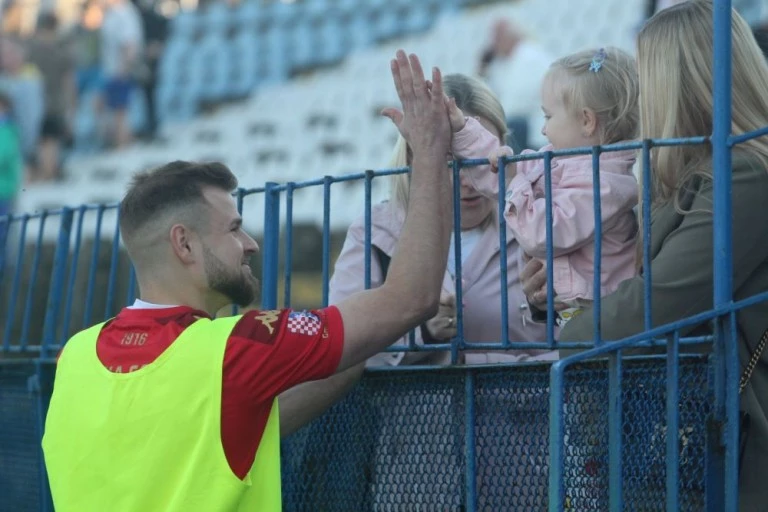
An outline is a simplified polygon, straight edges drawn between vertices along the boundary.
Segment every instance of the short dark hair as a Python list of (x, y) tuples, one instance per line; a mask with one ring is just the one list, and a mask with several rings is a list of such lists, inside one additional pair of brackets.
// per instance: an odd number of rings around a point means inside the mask
[(183, 161), (174, 161), (156, 169), (139, 173), (134, 176), (126, 194), (120, 204), (120, 229), (124, 236), (130, 236), (158, 215), (170, 210), (204, 202), (203, 187), (208, 186), (217, 188), (230, 192), (237, 188), (238, 182), (236, 177), (226, 165), (217, 162), (207, 163), (198, 163)]

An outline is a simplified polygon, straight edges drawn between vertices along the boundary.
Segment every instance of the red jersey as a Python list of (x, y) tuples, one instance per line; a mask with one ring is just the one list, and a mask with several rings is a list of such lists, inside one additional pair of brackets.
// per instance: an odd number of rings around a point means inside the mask
[[(226, 345), (223, 364), (221, 427), (222, 445), (231, 469), (242, 480), (251, 467), (271, 410), (273, 400), (282, 392), (300, 383), (328, 377), (335, 373), (341, 358), (343, 343), (343, 326), (341, 316), (337, 308), (332, 306), (321, 310), (301, 312), (291, 310), (251, 311), (243, 315), (232, 331)], [(189, 307), (181, 306), (155, 309), (126, 308), (103, 327), (97, 342), (97, 355), (102, 364), (111, 371), (119, 373), (134, 371), (152, 362), (172, 344), (183, 330), (201, 317), (211, 318), (208, 314)]]

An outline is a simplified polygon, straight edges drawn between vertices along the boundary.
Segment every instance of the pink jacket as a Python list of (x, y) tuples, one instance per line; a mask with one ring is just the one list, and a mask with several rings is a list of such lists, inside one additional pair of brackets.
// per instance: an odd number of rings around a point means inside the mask
[[(501, 333), (500, 260), (498, 222), (491, 222), (462, 267), (464, 308), (463, 313), (465, 339), (469, 342), (499, 342)], [(329, 303), (336, 303), (364, 289), (364, 220), (362, 216), (350, 226), (341, 252), (335, 264), (334, 272), (330, 282)], [(518, 244), (510, 237), (507, 244), (508, 320), (510, 341), (544, 341), (546, 337), (544, 326), (527, 321), (524, 326), (520, 307), (526, 301), (519, 280)], [(387, 201), (372, 207), (371, 243), (391, 257), (394, 253), (404, 220), (404, 215)], [(465, 363), (471, 364), (557, 359), (557, 352), (545, 350), (521, 350), (505, 352), (467, 352), (463, 354)], [(450, 364), (449, 354), (442, 352), (425, 352), (397, 353), (390, 352), (378, 354), (368, 361), (368, 366), (419, 364)], [(376, 252), (371, 252), (371, 288), (382, 285), (382, 271)], [(455, 285), (450, 275), (447, 271), (443, 283), (443, 290), (447, 293), (455, 294)], [(416, 329), (416, 343), (422, 344), (420, 329)], [(396, 343), (408, 345), (407, 337)]]
[[(597, 295), (604, 296), (615, 291), (621, 282), (636, 275), (635, 250), (637, 223), (633, 209), (638, 202), (638, 184), (632, 169), (636, 159), (634, 151), (603, 152), (600, 158), (600, 191), (602, 230), (601, 289), (594, 291), (594, 228), (592, 155), (553, 158), (551, 162), (553, 234), (553, 284), (558, 300), (564, 302), (594, 299)], [(507, 187), (505, 220), (525, 253), (541, 260), (546, 259), (546, 222), (544, 184), (544, 163), (542, 159), (517, 162), (517, 172)], [(500, 147), (498, 139), (473, 118), (468, 118), (466, 126), (453, 137), (453, 154), (460, 158), (486, 158)], [(466, 171), (477, 189), (484, 194), (495, 198), (498, 191), (498, 176), (484, 166), (471, 168)], [(551, 151), (552, 147), (546, 146), (539, 151)]]

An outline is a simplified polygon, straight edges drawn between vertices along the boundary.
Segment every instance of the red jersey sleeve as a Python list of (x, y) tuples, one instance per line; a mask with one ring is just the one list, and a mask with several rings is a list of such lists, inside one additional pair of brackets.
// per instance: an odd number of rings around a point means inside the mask
[(280, 310), (268, 311), (251, 311), (243, 315), (230, 334), (224, 358), (224, 381), (241, 389), (251, 403), (260, 403), (271, 400), (284, 391), (303, 382), (325, 378), (335, 373), (341, 358), (343, 343), (343, 325), (341, 315), (336, 307), (332, 306), (324, 309), (309, 311)]

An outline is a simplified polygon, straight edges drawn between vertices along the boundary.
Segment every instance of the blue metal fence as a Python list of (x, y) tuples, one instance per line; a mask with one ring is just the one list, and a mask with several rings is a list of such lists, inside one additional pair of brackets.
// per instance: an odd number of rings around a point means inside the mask
[[(408, 349), (450, 351), (454, 364), (464, 349), (587, 349), (551, 364), (496, 365), (492, 367), (410, 368), (371, 371), (349, 397), (332, 408), (326, 415), (282, 443), (285, 510), (541, 510), (738, 510), (738, 366), (735, 311), (768, 299), (768, 292), (739, 302), (733, 300), (731, 241), (731, 146), (768, 133), (768, 128), (736, 137), (730, 135), (730, 1), (715, 2), (715, 111), (713, 136), (605, 146), (506, 158), (502, 163), (543, 157), (548, 225), (552, 224), (550, 165), (554, 155), (593, 154), (595, 198), (599, 198), (599, 154), (633, 148), (644, 153), (643, 183), (650, 183), (650, 149), (661, 146), (710, 143), (714, 150), (714, 309), (665, 326), (652, 328), (649, 187), (643, 190), (645, 332), (620, 340), (603, 340), (600, 331), (600, 299), (594, 302), (595, 339), (559, 344), (554, 335), (554, 300), (552, 265), (548, 265), (548, 327), (545, 340), (509, 340), (505, 229), (500, 229), (502, 318), (499, 340), (466, 340), (462, 335), (450, 343), (424, 346), (411, 342)], [(116, 205), (98, 205), (6, 217), (0, 238), (0, 318), (3, 325), (0, 355), (0, 510), (51, 510), (39, 444), (52, 381), (54, 356), (71, 334), (116, 312), (136, 296), (135, 275), (120, 247)], [(265, 206), (262, 247), (262, 308), (291, 306), (294, 193), (302, 188), (323, 187), (322, 302), (328, 301), (331, 264), (330, 212), (339, 183), (361, 180), (364, 188), (365, 248), (365, 285), (370, 287), (372, 182), (407, 170), (403, 168), (237, 190), (236, 197), (240, 211), (249, 197), (263, 196)], [(682, 329), (710, 321), (715, 327), (713, 336), (681, 338)], [(451, 256), (456, 259), (457, 304), (461, 304), (461, 243)], [(664, 355), (630, 358), (625, 349), (650, 347)], [(601, 204), (595, 200), (596, 252), (600, 254)], [(455, 184), (463, 167), (488, 163), (481, 159), (452, 164)], [(682, 354), (690, 346), (704, 347), (710, 355)], [(552, 229), (547, 230), (547, 260), (553, 257)], [(455, 208), (455, 237), (460, 239), (460, 208)], [(600, 257), (595, 258), (595, 289), (599, 289)], [(501, 191), (506, 181), (503, 172), (498, 175)], [(457, 322), (461, 334), (463, 321), (460, 307)]]

